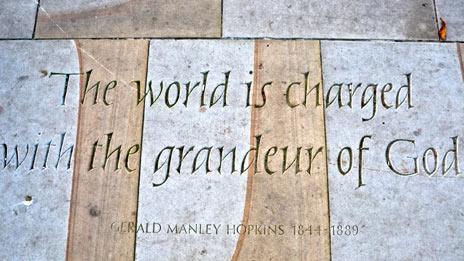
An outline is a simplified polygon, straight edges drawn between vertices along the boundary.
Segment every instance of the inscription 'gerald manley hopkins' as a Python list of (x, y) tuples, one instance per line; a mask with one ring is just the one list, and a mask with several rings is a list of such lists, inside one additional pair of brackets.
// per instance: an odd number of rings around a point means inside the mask
[[(144, 93), (140, 80), (134, 80), (129, 83), (137, 92), (137, 105), (144, 104), (147, 98), (151, 108), (156, 102), (169, 108), (178, 106), (225, 107), (229, 105), (228, 100), (229, 81), (234, 74), (230, 71), (221, 73), (223, 81), (218, 83), (209, 82), (211, 71), (205, 71), (200, 73), (196, 81), (189, 80), (185, 81), (180, 80), (160, 81), (158, 87), (154, 87), (153, 81), (149, 80)], [(385, 109), (397, 109), (407, 101), (407, 109), (412, 108), (412, 87), (411, 72), (405, 75), (405, 83), (396, 90), (392, 83), (381, 84), (377, 83), (335, 83), (330, 86), (325, 97), (325, 104), (326, 108), (336, 105), (340, 108), (352, 108), (357, 105), (362, 109), (370, 110), (369, 116), (361, 118), (364, 122), (374, 118), (380, 106)], [(320, 82), (311, 86), (309, 72), (302, 72), (299, 79), (279, 79), (281, 80), (271, 79), (258, 86), (251, 81), (240, 84), (247, 93), (244, 107), (252, 106), (256, 108), (260, 108), (266, 105), (268, 91), (273, 88), (282, 88), (285, 92), (283, 97), (290, 108), (315, 106), (314, 107), (322, 106), (323, 94)], [(92, 69), (84, 73), (62, 73), (52, 72), (49, 76), (64, 76), (64, 86), (62, 94), (62, 106), (65, 102), (70, 76), (84, 77), (84, 90), (80, 101), (83, 105), (86, 99), (91, 99), (92, 104), (102, 103), (106, 106), (112, 106), (112, 91), (119, 86), (118, 81), (114, 80), (104, 83), (100, 81), (91, 81)], [(257, 93), (255, 104), (251, 100), (253, 87)], [(192, 99), (194, 93), (198, 94), (199, 99), (196, 103)], [(296, 94), (304, 90), (303, 98)], [(253, 70), (248, 73), (253, 74)]]

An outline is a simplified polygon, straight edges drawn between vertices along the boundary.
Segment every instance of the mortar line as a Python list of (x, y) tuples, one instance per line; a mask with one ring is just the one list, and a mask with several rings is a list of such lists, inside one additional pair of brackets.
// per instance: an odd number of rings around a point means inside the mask
[(34, 25), (32, 35), (32, 39), (31, 37), (32, 41), (35, 37), (36, 30), (38, 21), (38, 17), (40, 6), (40, 0), (35, 1), (37, 2), (36, 11)]
[(461, 46), (462, 45), (458, 43), (456, 44), (457, 46), (457, 51), (458, 57), (461, 73), (461, 75), (464, 83), (464, 57), (462, 53)]
[(4, 38), (0, 39), (0, 42), (5, 41), (21, 41), (25, 40), (42, 41), (70, 40), (290, 40), (302, 40), (325, 41), (340, 41), (363, 42), (393, 42), (416, 43), (464, 43), (464, 40), (441, 41), (432, 39), (390, 39), (386, 38), (372, 39), (361, 39), (339, 38), (324, 38), (302, 37), (295, 37), (291, 38), (281, 37), (109, 37), (105, 38), (85, 37), (79, 37), (75, 38), (33, 38), (35, 39), (27, 38)]
[[(331, 261), (332, 259), (332, 241), (331, 228), (330, 230), (331, 224), (331, 218), (330, 197), (329, 174), (329, 159), (328, 152), (327, 129), (327, 123), (325, 105), (324, 99), (323, 97), (322, 106), (323, 113), (324, 131), (325, 150), (326, 162), (326, 169), (327, 197), (328, 214), (329, 230), (329, 257)], [(324, 93), (324, 79), (323, 74), (324, 76), (323, 66), (322, 43), (323, 42), (319, 41), (319, 54), (320, 58), (321, 78), (321, 92)]]
[(435, 17), (435, 21), (437, 32), (438, 35), (439, 26), (440, 27), (438, 23), (438, 15), (437, 11), (436, 0), (431, 1), (433, 2), (434, 11)]
[[(69, 210), (67, 232), (65, 259), (67, 261), (71, 260), (73, 258), (71, 256), (73, 252), (73, 244), (74, 222), (76, 218), (76, 212), (75, 208), (78, 201), (77, 196), (78, 187), (79, 183), (80, 172), (79, 168), (80, 162), (79, 154), (80, 146), (82, 142), (80, 136), (82, 125), (83, 104), (80, 102), (82, 97), (83, 79), (81, 74), (79, 77), (79, 95), (77, 112), (76, 133), (75, 144), (74, 157), (73, 159), (74, 163), (72, 175)], [(78, 40), (74, 40), (75, 45), (78, 58), (79, 68), (79, 73), (83, 68), (83, 62), (82, 55), (80, 49), (80, 43)]]
[[(145, 100), (144, 98), (142, 114), (141, 120), (142, 119), (141, 129), (140, 144), (140, 148), (139, 169), (139, 173), (137, 185), (137, 200), (136, 198), (137, 206), (135, 212), (135, 222), (137, 225), (139, 213), (139, 203), (140, 187), (140, 183), (142, 172), (142, 161), (143, 139), (144, 128), (145, 106)], [(151, 43), (148, 39), (147, 46), (147, 50), (146, 69), (144, 85), (145, 84), (144, 92), (146, 91), (145, 87), (146, 88), (148, 80), (149, 63), (150, 57), (150, 45)], [(135, 232), (134, 244), (133, 259), (135, 261), (136, 259), (137, 234), (137, 232)]]

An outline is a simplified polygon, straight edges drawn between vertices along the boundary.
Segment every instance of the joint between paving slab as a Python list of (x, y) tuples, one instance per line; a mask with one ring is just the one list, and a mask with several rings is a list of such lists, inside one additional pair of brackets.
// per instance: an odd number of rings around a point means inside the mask
[(433, 0), (434, 11), (435, 17), (435, 23), (437, 31), (437, 37), (439, 33), (439, 31), (438, 16), (436, 2), (436, 0)]
[(40, 5), (40, 0), (37, 0), (36, 14), (35, 17), (33, 30), (32, 35), (32, 39), (36, 38), (35, 37), (36, 30), (38, 21), (38, 17)]
[(290, 40), (288, 41), (297, 40), (329, 41), (341, 41), (364, 42), (394, 42), (417, 43), (464, 43), (464, 40), (444, 41), (440, 41), (437, 39), (390, 39), (386, 38), (372, 39), (368, 39), (334, 38), (325, 38), (303, 37), (295, 37), (291, 38), (279, 37), (200, 37), (146, 37), (112, 37), (102, 38), (80, 37), (75, 38), (6, 38), (0, 39), (0, 41), (22, 41), (26, 40), (43, 41), (70, 40)]
[[(136, 198), (137, 206), (135, 212), (135, 220), (136, 224), (138, 222), (139, 208), (138, 208), (140, 193), (140, 187), (141, 171), (142, 161), (143, 139), (144, 126), (145, 108), (145, 102), (143, 102), (142, 118), (141, 129), (140, 149), (139, 168), (139, 174), (137, 184), (137, 200)], [(144, 83), (146, 88), (147, 85), (148, 79), (148, 74), (150, 51), (150, 46), (151, 42), (147, 40), (147, 55), (146, 64), (145, 81)], [(136, 255), (137, 237), (137, 233), (135, 233), (134, 241), (133, 260), (136, 260)]]
[[(76, 218), (75, 204), (77, 203), (76, 194), (78, 190), (79, 181), (78, 168), (78, 163), (77, 159), (78, 155), (79, 145), (81, 141), (80, 136), (82, 125), (81, 126), (82, 118), (82, 105), (80, 102), (82, 98), (81, 96), (83, 95), (81, 91), (82, 85), (82, 81), (80, 76), (79, 83), (79, 98), (78, 103), (77, 114), (76, 131), (75, 146), (75, 150), (73, 162), (74, 162), (73, 171), (73, 175), (71, 181), (71, 186), (70, 199), (68, 220), (65, 256), (65, 260), (70, 260), (73, 249), (72, 240), (73, 242), (72, 234), (74, 230), (74, 225), (73, 223)], [(80, 43), (76, 39), (75, 43), (79, 64), (79, 71), (83, 69), (82, 63), (82, 59), (80, 51)]]
[(462, 53), (461, 44), (457, 43), (457, 51), (458, 57), (460, 68), (462, 79), (464, 83), (464, 58)]
[(221, 0), (221, 22), (220, 27), (221, 25), (220, 32), (221, 39), (223, 36), (223, 20), (224, 14), (223, 16), (224, 11), (223, 13), (224, 7), (224, 2), (225, 1)]
[[(325, 148), (326, 164), (326, 172), (327, 174), (326, 179), (327, 189), (327, 199), (328, 215), (329, 229), (331, 225), (330, 208), (330, 197), (329, 192), (330, 194), (329, 183), (329, 171), (328, 160), (329, 162), (328, 153), (327, 128), (326, 116), (325, 109), (324, 98), (322, 102), (323, 106), (323, 111), (324, 133)], [(324, 81), (323, 74), (324, 76), (323, 69), (322, 47), (322, 43), (323, 42), (319, 41), (319, 54), (321, 73), (321, 86), (322, 94), (324, 91), (324, 87), (323, 85)], [(332, 242), (331, 244), (332, 238), (331, 233), (329, 233), (329, 257), (331, 261), (332, 259)]]

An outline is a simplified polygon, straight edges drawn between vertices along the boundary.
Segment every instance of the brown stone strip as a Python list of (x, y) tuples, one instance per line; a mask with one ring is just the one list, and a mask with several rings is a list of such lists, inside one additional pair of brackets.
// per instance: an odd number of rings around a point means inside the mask
[[(251, 199), (253, 184), (254, 168), (250, 168), (248, 172), (245, 201), (242, 222), (242, 224), (248, 224), (250, 214), (251, 204)], [(257, 115), (257, 109), (251, 109), (250, 114), (251, 112), (250, 137), (250, 146), (256, 146), (254, 137), (258, 122), (256, 119)], [(245, 238), (245, 234), (240, 234), (233, 254), (232, 259), (234, 261), (238, 260)], [(254, 44), (254, 59), (253, 72), (258, 72), (259, 55), (259, 51), (258, 44)], [(253, 88), (252, 99), (254, 105), (257, 101), (257, 95), (258, 93), (255, 88)], [(255, 83), (259, 81), (258, 76), (259, 78), (259, 73), (254, 73), (253, 78), (253, 82)], [(253, 160), (254, 156), (250, 159)]]
[[(143, 104), (137, 105), (137, 89), (131, 81), (140, 80), (143, 89), (147, 69), (148, 49), (148, 40), (84, 40), (76, 43), (80, 60), (81, 80), (81, 102), (79, 112), (75, 165), (71, 202), (67, 254), (67, 260), (130, 260), (134, 258), (135, 244), (135, 232), (117, 233), (111, 229), (112, 222), (136, 222), (141, 137), (143, 120)], [(100, 80), (98, 92), (90, 88)], [(86, 73), (92, 70), (88, 86)], [(118, 146), (121, 146), (119, 162), (118, 159)], [(104, 168), (106, 152), (109, 156)], [(95, 93), (99, 93), (94, 103)], [(93, 145), (98, 141), (97, 147)], [(110, 82), (115, 80), (116, 84)]]
[[(131, 0), (120, 3), (107, 4), (103, 3), (75, 8), (76, 4), (69, 3), (77, 0), (41, 0), (41, 5), (38, 16), (36, 38), (104, 38), (115, 37), (119, 38), (128, 37), (221, 37), (221, 0), (199, 0), (195, 1), (175, 0), (166, 1), (162, 0)], [(77, 2), (86, 2), (81, 0)]]
[[(330, 243), (329, 234), (323, 231), (318, 235), (294, 235), (291, 229), (293, 225), (302, 225), (306, 228), (310, 225), (316, 228), (327, 229), (329, 225), (326, 153), (321, 74), (320, 46), (318, 41), (263, 41), (256, 41), (255, 52), (255, 63), (254, 102), (262, 101), (261, 86), (271, 80), (274, 84), (266, 89), (266, 105), (261, 108), (254, 108), (252, 114), (252, 136), (262, 135), (260, 144), (257, 171), (252, 170), (249, 175), (243, 222), (247, 225), (262, 225), (266, 226), (283, 225), (286, 233), (280, 236), (270, 235), (251, 235), (243, 234), (238, 241), (232, 260), (330, 260)], [(285, 98), (287, 87), (291, 82), (301, 82), (300, 86), (292, 88), (290, 92), (292, 102), (301, 103), (305, 95), (304, 85), (305, 81), (303, 73), (309, 72), (308, 83), (310, 87), (320, 84), (317, 107), (315, 90), (309, 95), (306, 106), (300, 105), (291, 109)], [(295, 164), (282, 175), (282, 148), (288, 147), (287, 167), (293, 160), (298, 147), (302, 147), (300, 159), (300, 167), (303, 171), (295, 175)], [(262, 164), (265, 153), (273, 146), (279, 147), (279, 152), (270, 160), (269, 168), (276, 171), (272, 176), (264, 172)], [(320, 147), (324, 148), (312, 161), (311, 174), (306, 173), (309, 163), (309, 158), (305, 148), (312, 148), (313, 156)], [(255, 137), (251, 137), (251, 147), (256, 145)]]

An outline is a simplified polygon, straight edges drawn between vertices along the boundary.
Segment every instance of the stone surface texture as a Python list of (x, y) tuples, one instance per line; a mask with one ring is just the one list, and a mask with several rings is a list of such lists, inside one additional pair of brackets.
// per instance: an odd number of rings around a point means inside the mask
[[(63, 141), (62, 153), (75, 143), (77, 128), (79, 89), (79, 80), (70, 80), (65, 105), (62, 105), (63, 77), (49, 77), (49, 72), (74, 71), (80, 70), (75, 44), (71, 41), (50, 41), (46, 42), (20, 41), (0, 41), (0, 72), (0, 143), (0, 218), (2, 222), (0, 237), (0, 260), (61, 260), (65, 259), (72, 178), (74, 165), (72, 158), (68, 169), (69, 152), (64, 155), (56, 168), (61, 140), (61, 134), (65, 133)], [(15, 157), (15, 146), (19, 152)], [(51, 146), (46, 145), (52, 140)]]
[[(464, 202), (461, 197), (464, 181), (464, 0), (261, 0), (0, 0), (0, 260), (326, 260), (464, 260)], [(446, 22), (446, 40), (439, 39), (440, 18)], [(63, 73), (72, 73), (67, 81)]]
[(221, 31), (221, 0), (201, 0), (197, 1), (179, 0), (168, 1), (160, 0), (131, 0), (127, 1), (117, 0), (107, 0), (103, 1), (91, 0), (42, 0), (38, 16), (36, 38), (94, 38), (147, 37), (220, 37)]
[(286, 1), (282, 0), (260, 1), (234, 0), (224, 0), (223, 12), (223, 31), (225, 37), (246, 37), (311, 38), (358, 39), (437, 39), (437, 32), (435, 20), (433, 0), (413, 0), (409, 1), (391, 0), (370, 0), (352, 1), (348, 0), (332, 1), (320, 1), (316, 0), (304, 1), (294, 0)]
[(440, 18), (444, 19), (447, 25), (447, 40), (452, 41), (464, 41), (464, 3), (459, 0), (435, 0), (436, 6), (438, 19)]
[(0, 39), (11, 38), (32, 38), (36, 16), (37, 6), (37, 1), (33, 0), (2, 0), (0, 3)]
[[(324, 88), (327, 93), (332, 85), (338, 83), (362, 83), (361, 88), (355, 93), (351, 109), (347, 104), (349, 95), (345, 84), (343, 95), (344, 106), (340, 108), (335, 103), (327, 107), (327, 138), (329, 153), (329, 173), (331, 221), (332, 225), (345, 224), (359, 225), (360, 232), (356, 237), (332, 236), (332, 260), (421, 260), (425, 259), (458, 260), (464, 256), (462, 249), (464, 229), (461, 194), (464, 179), (452, 169), (446, 176), (442, 175), (442, 160), (447, 150), (454, 149), (452, 137), (458, 136), (459, 151), (462, 151), (464, 132), (462, 126), (464, 119), (464, 87), (455, 44), (364, 42), (333, 42), (323, 41), (322, 46)], [(405, 74), (411, 74), (412, 108), (404, 107), (386, 109), (382, 107), (381, 90), (386, 83), (393, 83), (393, 89), (384, 95), (387, 105), (394, 104), (398, 89), (407, 83)], [(378, 84), (377, 101), (377, 113), (373, 119), (366, 121), (372, 113), (372, 101), (361, 110), (361, 97), (367, 84)], [(351, 147), (353, 152), (353, 169), (344, 176), (339, 173), (337, 162), (339, 153), (345, 145)], [(391, 149), (391, 164), (402, 173), (412, 172), (414, 168), (413, 159), (417, 157), (419, 175), (401, 176), (393, 173), (387, 165), (386, 154), (387, 144), (396, 139), (414, 140), (415, 144), (408, 142), (396, 143)], [(423, 156), (428, 147), (436, 148), (439, 160), (437, 172), (429, 178), (424, 171)], [(369, 150), (363, 150), (362, 172), (364, 185), (358, 188), (359, 174), (359, 144), (363, 135), (372, 135), (363, 143)], [(346, 151), (340, 163), (344, 171), (350, 168)], [(429, 170), (433, 169), (433, 151), (427, 153), (427, 165)], [(460, 166), (464, 163), (461, 154), (458, 158)], [(451, 165), (452, 153), (446, 165)], [(369, 90), (364, 98), (372, 97)]]
[[(173, 81), (179, 81), (182, 85), (182, 91), (179, 102), (174, 107), (168, 108), (165, 103), (165, 91), (157, 102), (150, 106), (150, 100), (145, 101), (145, 108), (138, 218), (138, 222), (142, 224), (156, 222), (161, 223), (165, 233), (167, 224), (222, 224), (222, 232), (226, 224), (240, 224), (242, 221), (247, 181), (247, 173), (240, 175), (238, 171), (230, 174), (231, 163), (224, 164), (222, 175), (215, 171), (207, 174), (204, 166), (193, 174), (191, 172), (193, 158), (200, 148), (207, 146), (215, 148), (223, 146), (226, 152), (236, 145), (237, 155), (245, 155), (250, 146), (250, 109), (245, 107), (246, 99), (246, 87), (243, 83), (254, 79), (249, 73), (253, 68), (253, 43), (249, 41), (185, 40), (180, 41), (156, 40), (151, 42), (148, 72), (148, 81), (152, 81), (155, 95), (159, 92), (160, 81), (164, 81), (166, 86)], [(233, 254), (238, 236), (221, 232), (219, 235), (175, 234), (161, 233), (157, 234), (141, 233), (137, 235), (136, 260), (175, 260), (229, 260)], [(184, 84), (188, 82), (201, 82), (203, 78), (201, 73), (209, 71), (206, 97), (209, 102), (213, 88), (225, 80), (224, 72), (231, 71), (228, 90), (228, 106), (200, 106), (200, 86), (191, 93), (187, 107), (182, 104), (185, 98)], [(191, 146), (195, 146), (194, 151), (187, 155), (179, 175), (175, 170), (179, 163), (177, 149), (172, 157), (171, 176), (162, 186), (153, 187), (152, 182), (159, 183), (164, 179), (166, 165), (161, 171), (154, 174), (154, 165), (157, 155), (166, 146), (185, 146), (185, 151)], [(211, 154), (211, 167), (217, 169), (219, 159), (217, 152)], [(169, 96), (173, 102), (176, 93), (174, 86)], [(204, 156), (199, 156), (199, 162), (203, 161)], [(160, 159), (166, 159), (165, 153)], [(238, 156), (236, 162), (240, 162)]]
[[(253, 136), (261, 135), (257, 168), (249, 173), (247, 196), (243, 223), (248, 225), (261, 224), (265, 226), (282, 225), (285, 231), (283, 235), (265, 235), (245, 234), (240, 237), (232, 260), (258, 260), (264, 258), (274, 260), (330, 260), (330, 243), (328, 233), (323, 232), (319, 235), (309, 234), (300, 235), (292, 233), (292, 226), (316, 227), (327, 228), (329, 224), (328, 213), (329, 215), (325, 143), (325, 136), (322, 100), (322, 86), (319, 85), (320, 96), (316, 96), (316, 90), (309, 92), (304, 86), (314, 87), (321, 82), (320, 51), (319, 41), (259, 41), (255, 42), (254, 61), (254, 82), (253, 104), (262, 104), (261, 86), (270, 81), (274, 84), (266, 89), (266, 104), (260, 108), (253, 108), (251, 123)], [(289, 170), (283, 171), (283, 148), (287, 148), (288, 156), (285, 166)], [(275, 155), (269, 157), (269, 164), (264, 165), (266, 155), (272, 155), (272, 146), (277, 147)], [(287, 104), (286, 94), (292, 104), (299, 104), (292, 108)], [(310, 93), (307, 97), (307, 106), (302, 105), (306, 93)], [(288, 91), (288, 86), (294, 82), (299, 82)], [(307, 84), (304, 76), (306, 72), (310, 75)], [(252, 138), (252, 145), (257, 147), (257, 142)], [(290, 163), (298, 157), (296, 165)], [(276, 172), (271, 175), (266, 169)], [(297, 148), (301, 148), (301, 153), (297, 154)], [(312, 150), (311, 156), (307, 150)], [(318, 155), (315, 153), (322, 148)]]
[[(102, 260), (121, 259), (126, 260), (134, 257), (135, 247), (135, 232), (117, 233), (113, 228), (112, 223), (136, 221), (141, 137), (142, 136), (143, 106), (137, 103), (137, 88), (131, 82), (139, 79), (143, 87), (146, 73), (146, 66), (148, 47), (148, 40), (78, 40), (77, 44), (80, 62), (80, 92), (81, 102), (79, 110), (79, 119), (76, 154), (76, 171), (74, 172), (67, 259)], [(87, 77), (85, 73), (92, 70), (88, 86), (86, 91)], [(98, 89), (90, 89), (96, 84), (100, 84)], [(95, 150), (91, 148), (97, 143)], [(104, 86), (114, 86), (108, 89)]]

